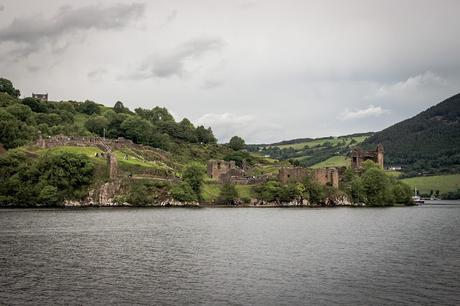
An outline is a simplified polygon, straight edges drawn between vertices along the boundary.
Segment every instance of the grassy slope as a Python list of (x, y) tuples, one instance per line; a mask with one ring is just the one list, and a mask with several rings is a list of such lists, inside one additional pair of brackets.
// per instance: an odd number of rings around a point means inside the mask
[(314, 139), (310, 141), (307, 141), (299, 143), (282, 145), (278, 145), (279, 148), (287, 148), (291, 147), (297, 150), (303, 149), (306, 145), (309, 148), (319, 146), (325, 143), (325, 142), (329, 142), (333, 145), (344, 142), (348, 145), (353, 139), (358, 143), (359, 143), (363, 142), (366, 138), (367, 140), (368, 136), (355, 136), (353, 137), (338, 137), (330, 139)]
[(452, 175), (428, 176), (422, 177), (418, 177), (403, 179), (402, 181), (408, 184), (414, 189), (415, 187), (423, 193), (429, 193), (431, 189), (434, 191), (438, 190), (442, 193), (453, 191), (460, 189), (460, 174), (456, 174)]
[[(203, 199), (207, 202), (211, 202), (219, 197), (220, 192), (221, 188), (222, 185), (210, 182), (207, 182), (203, 187), (202, 191), (202, 195)], [(252, 186), (250, 185), (237, 185), (235, 186), (238, 192), (239, 197), (242, 198), (251, 198), (251, 194)]]
[(350, 166), (350, 160), (348, 157), (342, 156), (334, 156), (322, 162), (316, 164), (311, 167), (312, 168), (316, 168), (335, 167)]

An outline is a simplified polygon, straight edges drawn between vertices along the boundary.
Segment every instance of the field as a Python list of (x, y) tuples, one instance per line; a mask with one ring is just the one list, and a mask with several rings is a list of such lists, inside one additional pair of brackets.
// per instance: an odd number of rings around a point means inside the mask
[(337, 145), (335, 144), (340, 143), (346, 145), (350, 144), (353, 140), (358, 144), (364, 141), (369, 136), (355, 136), (353, 137), (340, 137), (330, 138), (314, 139), (312, 140), (299, 143), (292, 144), (278, 145), (277, 147), (282, 148), (280, 149), (287, 148), (293, 148), (296, 150), (300, 150), (304, 148), (306, 146), (309, 148), (320, 146), (327, 142), (331, 143), (333, 145)]
[(350, 164), (351, 162), (349, 158), (344, 156), (334, 156), (326, 160), (316, 164), (310, 167), (315, 169), (317, 168), (334, 167), (350, 166)]
[(402, 181), (409, 185), (413, 188), (417, 188), (421, 193), (429, 193), (432, 189), (435, 193), (437, 189), (442, 193), (453, 191), (457, 191), (460, 187), (460, 174), (455, 174), (453, 175), (446, 175), (434, 176), (418, 177), (403, 179)]

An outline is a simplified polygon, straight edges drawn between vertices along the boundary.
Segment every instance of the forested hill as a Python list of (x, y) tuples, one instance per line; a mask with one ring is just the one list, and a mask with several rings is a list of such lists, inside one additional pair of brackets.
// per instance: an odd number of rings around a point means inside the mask
[(388, 165), (401, 165), (406, 175), (410, 176), (423, 174), (444, 173), (460, 173), (460, 94), (457, 94), (411, 118), (396, 124), (366, 139), (363, 145), (369, 147), (373, 147), (379, 143), (383, 143), (385, 150), (385, 163)]
[(132, 112), (119, 101), (112, 107), (105, 106), (88, 100), (84, 102), (69, 101), (53, 102), (27, 97), (20, 99), (20, 92), (8, 79), (0, 78), (0, 144), (7, 149), (15, 148), (33, 142), (40, 135), (44, 137), (61, 134), (69, 136), (92, 136), (96, 135), (111, 138), (123, 137), (131, 140), (136, 143), (147, 145), (169, 151), (177, 151), (180, 144), (213, 144), (217, 142), (210, 127), (199, 126), (195, 127), (186, 117), (178, 123), (166, 108), (157, 106), (151, 109), (137, 108)]

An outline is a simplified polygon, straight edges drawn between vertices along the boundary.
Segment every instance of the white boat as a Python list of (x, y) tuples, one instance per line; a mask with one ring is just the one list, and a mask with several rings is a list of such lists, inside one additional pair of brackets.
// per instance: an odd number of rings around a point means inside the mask
[(417, 190), (415, 186), (414, 191), (414, 196), (412, 196), (412, 200), (413, 200), (415, 204), (423, 204), (424, 202), (424, 200), (418, 195), (417, 194)]

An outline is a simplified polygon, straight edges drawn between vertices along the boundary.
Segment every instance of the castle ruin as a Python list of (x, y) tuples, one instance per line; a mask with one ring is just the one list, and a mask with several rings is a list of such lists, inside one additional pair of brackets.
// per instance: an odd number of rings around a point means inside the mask
[(354, 148), (352, 152), (351, 153), (351, 163), (352, 169), (356, 170), (360, 170), (362, 167), (362, 163), (368, 160), (370, 160), (374, 162), (380, 166), (380, 168), (384, 169), (384, 149), (382, 144), (378, 144), (375, 150), (369, 150), (367, 151), (360, 148)]
[(329, 185), (335, 188), (339, 188), (339, 181), (340, 177), (338, 168), (328, 168), (314, 169), (310, 169), (299, 167), (293, 167), (291, 168), (287, 167), (283, 167), (279, 169), (278, 178), (279, 181), (284, 184), (298, 182), (302, 182), (307, 177), (311, 177), (315, 181), (321, 185)]

